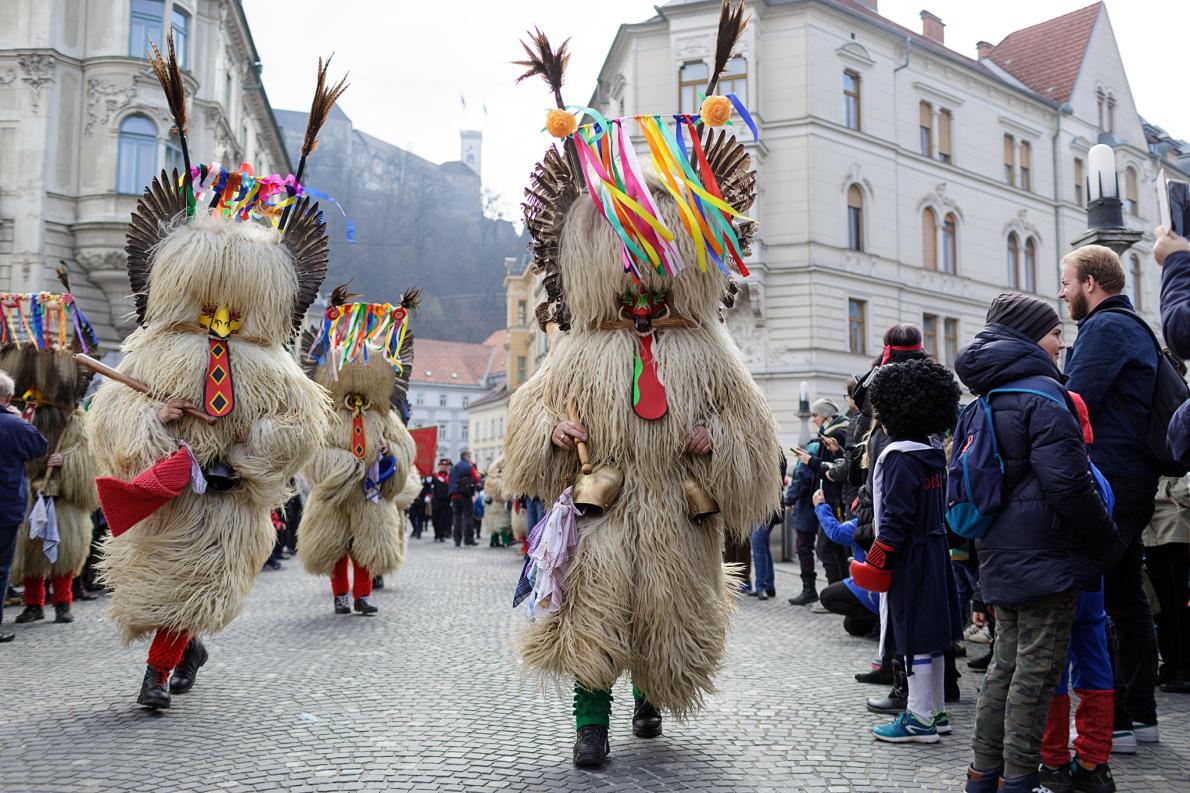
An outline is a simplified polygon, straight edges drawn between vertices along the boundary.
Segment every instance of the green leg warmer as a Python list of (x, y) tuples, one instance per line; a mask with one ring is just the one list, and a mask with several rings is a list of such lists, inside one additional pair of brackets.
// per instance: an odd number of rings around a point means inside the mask
[(632, 688), (634, 700), (638, 701), (642, 701), (647, 699), (644, 693), (634, 683)]
[(610, 720), (611, 704), (613, 699), (611, 690), (590, 691), (576, 681), (574, 688), (574, 712), (576, 723), (576, 730), (589, 725), (609, 726)]

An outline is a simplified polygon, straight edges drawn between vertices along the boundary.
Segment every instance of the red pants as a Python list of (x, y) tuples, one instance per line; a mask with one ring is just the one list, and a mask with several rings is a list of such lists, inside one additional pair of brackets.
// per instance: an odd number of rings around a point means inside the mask
[[(1080, 698), (1075, 717), (1078, 735), (1075, 741), (1075, 753), (1081, 761), (1095, 765), (1107, 763), (1112, 744), (1113, 706), (1114, 694), (1112, 690), (1101, 691), (1075, 689)], [(1070, 700), (1069, 694), (1055, 694), (1051, 700), (1041, 752), (1042, 762), (1052, 767), (1058, 767), (1069, 764), (1071, 759), (1068, 747)]]
[(348, 555), (344, 555), (336, 564), (331, 575), (331, 585), (334, 596), (338, 597), (346, 595), (349, 591), (348, 568), (349, 560), (354, 570), (354, 581), (350, 588), (354, 597), (359, 598), (370, 596), (372, 589), (372, 577), (369, 571)]
[(181, 661), (190, 638), (189, 634), (185, 631), (178, 631), (163, 629), (158, 629), (150, 646), (147, 663), (160, 672), (167, 673), (178, 665)]
[[(51, 602), (55, 605), (70, 605), (72, 601), (72, 587), (73, 575), (69, 573), (50, 577), (52, 593)], [(44, 607), (46, 594), (45, 579), (38, 577), (24, 578), (23, 585), (23, 601), (26, 606), (35, 605)]]

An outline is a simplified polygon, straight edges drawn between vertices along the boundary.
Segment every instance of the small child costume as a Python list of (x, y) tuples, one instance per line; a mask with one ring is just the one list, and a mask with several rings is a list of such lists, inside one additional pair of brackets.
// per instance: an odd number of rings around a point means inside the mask
[[(65, 289), (64, 293), (0, 294), (0, 367), (14, 376), (14, 407), (47, 438), (50, 453), (25, 465), (30, 484), (26, 523), (18, 530), (11, 580), (23, 582), (24, 610), (15, 620), (22, 623), (43, 619), (48, 578), (57, 623), (71, 623), (72, 584), (85, 565), (90, 550), (92, 535), (91, 514), (99, 507), (94, 481), (96, 467), (85, 436), (86, 413), (78, 406), (94, 374), (77, 364), (71, 356), (76, 352), (96, 352), (97, 343), (92, 328), (72, 297), (67, 271), (60, 267), (58, 273)], [(63, 456), (62, 466), (49, 468), (46, 462), (54, 452)]]
[[(509, 399), (503, 489), (558, 505), (532, 531), (528, 563), (517, 597), (532, 595), (533, 619), (519, 634), (516, 645), (526, 671), (575, 685), (576, 766), (599, 766), (606, 760), (612, 685), (628, 671), (637, 689), (634, 732), (642, 738), (661, 734), (660, 708), (682, 719), (693, 714), (714, 686), (739, 583), (735, 568), (723, 568), (721, 549), (727, 531), (742, 539), (773, 513), (779, 495), (778, 448), (773, 417), (719, 316), (733, 294), (731, 273), (747, 274), (742, 259), (753, 225), (740, 215), (754, 201), (756, 177), (741, 143), (707, 123), (724, 124), (734, 108), (752, 125), (738, 98), (711, 95), (699, 116), (655, 116), (607, 120), (580, 129), (560, 99), (566, 45), (554, 51), (539, 31), (528, 51), (528, 76), (541, 74), (560, 108), (550, 111), (546, 124), (566, 152), (551, 147), (533, 175), (524, 207), (537, 272), (543, 274), (546, 300), (536, 311), (540, 325), (556, 324), (559, 332), (542, 367)], [(597, 516), (595, 509), (568, 524), (570, 490), (613, 481), (622, 472), (622, 488)], [(558, 425), (572, 415), (580, 417), (590, 443), (593, 479), (581, 480), (579, 459), (557, 434)], [(548, 574), (542, 569), (548, 533), (566, 529), (574, 524), (576, 543), (562, 566)], [(720, 53), (729, 55), (743, 27), (742, 4), (732, 11), (725, 1)], [(627, 134), (635, 123), (650, 142), (655, 173), (644, 177)], [(700, 515), (692, 510), (692, 497), (715, 503)], [(548, 580), (561, 588), (543, 600), (539, 587)], [(720, 68), (716, 68), (707, 93), (713, 95)]]
[(512, 513), (509, 506), (509, 497), (503, 489), (503, 478), (504, 459), (501, 455), (490, 465), (484, 476), (484, 507), (482, 529), (489, 537), (490, 547), (502, 547), (511, 545), (513, 540), (512, 521)]
[[(127, 253), (130, 279), (140, 325), (125, 341), (118, 373), (133, 380), (106, 380), (93, 399), (87, 429), (100, 471), (99, 497), (111, 529), (99, 567), (103, 582), (113, 589), (109, 614), (126, 644), (155, 633), (138, 702), (150, 708), (169, 708), (170, 694), (188, 691), (208, 654), (199, 637), (219, 631), (238, 615), (277, 537), (269, 514), (288, 499), (291, 480), (324, 438), (332, 411), (328, 394), (304, 375), (289, 349), (301, 321), (325, 277), (328, 255), (325, 227), (316, 203), (301, 195), (300, 175), (255, 177), (249, 167), (229, 172), (217, 164), (191, 166), (186, 145), (186, 99), (171, 35), (168, 59), (149, 59), (165, 91), (182, 142), (184, 172), (160, 175), (146, 191), (129, 224)], [(343, 86), (325, 87), (325, 67), (319, 62), (319, 83), (301, 162), (317, 142), (317, 132)], [(189, 400), (180, 418), (165, 424), (162, 402), (170, 398)]]
[(890, 724), (872, 728), (876, 739), (891, 742), (937, 742), (939, 733), (949, 732), (949, 718), (944, 709), (944, 652), (962, 635), (956, 584), (949, 560), (945, 518), (946, 455), (942, 448), (929, 439), (952, 427), (957, 416), (959, 390), (948, 370), (932, 360), (918, 360), (884, 366), (874, 379), (870, 393), (874, 411), (891, 440), (873, 466), (873, 506), (876, 537), (864, 560), (851, 562), (852, 579), (863, 589), (881, 593), (882, 653), (888, 629), (892, 630), (895, 646), (887, 649), (905, 659), (909, 683), (908, 710)]
[(350, 614), (353, 607), (349, 600), (348, 565), (354, 567), (354, 610), (368, 616), (378, 611), (370, 600), (373, 576), (394, 574), (404, 562), (406, 509), (420, 486), (408, 480), (415, 454), (414, 443), (393, 404), (401, 404), (407, 391), (413, 356), (413, 336), (408, 329), (409, 317), (417, 303), (417, 290), (408, 291), (398, 305), (347, 302), (346, 286), (335, 289), (321, 329), (315, 335), (311, 330), (303, 340), (309, 377), (330, 392), (337, 414), (325, 443), (307, 463), (303, 473), (311, 488), (304, 511), (298, 555), (308, 573), (330, 576), (335, 613)]

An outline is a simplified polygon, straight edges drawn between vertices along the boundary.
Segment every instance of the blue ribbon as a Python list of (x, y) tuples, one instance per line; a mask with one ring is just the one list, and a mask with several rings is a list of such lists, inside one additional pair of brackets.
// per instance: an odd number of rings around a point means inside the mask
[(311, 196), (316, 199), (326, 201), (332, 204), (339, 209), (345, 220), (346, 224), (346, 236), (349, 243), (356, 244), (355, 228), (353, 223), (337, 200), (328, 194), (318, 190), (303, 185), (303, 193)]
[(736, 94), (733, 92), (726, 95), (752, 133), (754, 142), (758, 141), (759, 137), (757, 126), (743, 103)]

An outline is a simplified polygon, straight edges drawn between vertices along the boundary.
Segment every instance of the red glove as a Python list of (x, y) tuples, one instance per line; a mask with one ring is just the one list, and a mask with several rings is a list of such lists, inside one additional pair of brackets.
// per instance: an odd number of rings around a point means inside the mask
[(850, 561), (850, 573), (853, 580), (860, 588), (870, 592), (888, 592), (892, 581), (892, 563), (897, 550), (892, 546), (887, 544), (879, 539), (876, 539), (869, 550), (864, 562)]

